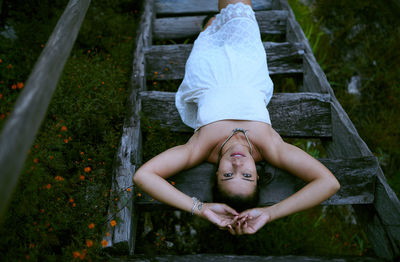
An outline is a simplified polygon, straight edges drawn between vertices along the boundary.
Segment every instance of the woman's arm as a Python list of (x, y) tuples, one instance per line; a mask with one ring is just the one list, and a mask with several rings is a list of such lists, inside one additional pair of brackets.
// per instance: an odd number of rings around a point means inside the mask
[[(144, 164), (135, 174), (133, 178), (134, 184), (139, 187), (155, 199), (174, 207), (191, 213), (194, 203), (191, 197), (180, 191), (165, 180), (167, 178), (181, 171), (192, 167), (201, 163), (209, 154), (206, 140), (200, 144), (199, 133), (196, 133), (186, 144), (174, 147), (158, 155)], [(204, 218), (221, 227), (225, 227), (230, 224), (238, 213), (231, 208), (223, 204), (208, 203), (204, 203), (201, 209), (198, 208), (194, 209), (194, 214)]]
[(287, 171), (305, 181), (308, 182), (303, 188), (288, 198), (270, 207), (269, 206), (270, 221), (304, 210), (317, 205), (327, 199), (338, 191), (340, 187), (340, 185), (335, 176), (321, 163), (299, 148), (283, 141), (277, 133), (273, 136), (279, 136), (279, 138), (275, 138), (273, 144), (269, 147), (269, 151), (265, 153), (264, 158), (273, 165)]

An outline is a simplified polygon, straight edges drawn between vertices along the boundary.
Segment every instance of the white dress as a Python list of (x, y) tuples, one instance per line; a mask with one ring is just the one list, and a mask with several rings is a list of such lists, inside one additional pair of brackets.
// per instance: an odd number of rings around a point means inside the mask
[(272, 97), (273, 89), (273, 84), (269, 76), (266, 54), (261, 38), (259, 28), (251, 6), (240, 3), (230, 4), (219, 13), (209, 27), (198, 36), (186, 64), (184, 78), (176, 94), (175, 100), (176, 106), (184, 123), (196, 130), (205, 125), (221, 120), (246, 120), (263, 122), (271, 124), (268, 111), (266, 107)]

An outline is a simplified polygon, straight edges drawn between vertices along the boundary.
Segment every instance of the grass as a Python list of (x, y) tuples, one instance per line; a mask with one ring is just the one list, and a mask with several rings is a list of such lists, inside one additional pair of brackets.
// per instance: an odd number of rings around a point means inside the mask
[[(107, 212), (114, 156), (120, 140), (125, 109), (125, 102), (130, 79), (133, 48), (139, 5), (128, 1), (95, 1), (90, 7), (74, 48), (66, 65), (44, 121), (30, 151), (18, 184), (6, 215), (2, 218), (0, 230), (0, 256), (6, 261), (26, 260), (69, 261), (76, 259), (101, 260), (105, 257), (101, 253), (102, 239), (107, 221)], [(0, 128), (4, 125), (18, 95), (23, 88), (23, 84), (57, 20), (66, 5), (66, 1), (56, 1), (51, 8), (40, 6), (48, 11), (49, 23), (40, 22), (42, 14), (28, 13), (23, 11), (24, 5), (11, 5), (7, 22), (13, 26), (19, 38), (15, 41), (0, 36), (0, 81), (1, 85), (0, 116)]]

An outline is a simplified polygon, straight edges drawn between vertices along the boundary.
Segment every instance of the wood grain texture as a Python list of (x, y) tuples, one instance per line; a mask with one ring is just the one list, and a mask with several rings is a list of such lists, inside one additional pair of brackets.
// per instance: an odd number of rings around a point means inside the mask
[[(324, 73), (320, 67), (312, 53), (311, 48), (301, 28), (297, 22), (291, 9), (286, 0), (279, 0), (281, 9), (288, 11), (287, 30), (286, 37), (288, 42), (299, 42), (303, 44), (305, 52), (304, 57), (304, 83), (302, 91), (327, 93), (331, 95), (332, 99), (332, 123), (333, 139), (325, 144), (328, 156), (337, 158), (350, 157), (373, 156), (373, 154), (359, 135), (356, 129), (337, 99)], [(377, 256), (390, 260), (400, 257), (400, 202), (396, 195), (388, 184), (384, 174), (380, 168), (378, 168), (374, 204), (367, 206), (354, 206), (359, 218), (365, 227), (370, 241)]]
[[(146, 49), (146, 74), (148, 79), (163, 80), (183, 79), (185, 71), (185, 65), (193, 46), (192, 44), (179, 44), (175, 45), (166, 45), (152, 46)], [(303, 45), (295, 43), (293, 44), (285, 43), (263, 42), (266, 51), (269, 71), (270, 75), (277, 74), (289, 74), (294, 73), (298, 74), (303, 72)]]
[[(218, 0), (156, 0), (155, 2), (157, 15), (186, 14), (213, 13), (218, 12)], [(252, 0), (253, 10), (258, 11), (265, 10), (269, 10), (273, 8), (273, 4), (274, 0)]]
[[(168, 17), (155, 19), (154, 24), (153, 35), (155, 39), (170, 39), (185, 38), (192, 37), (197, 35), (201, 32), (202, 28), (202, 22), (206, 16), (195, 16), (173, 17)], [(286, 34), (286, 28), (287, 12), (279, 10), (275, 10), (271, 11), (264, 11), (254, 12), (260, 29), (261, 35), (272, 34)]]
[[(116, 226), (111, 228), (108, 222), (107, 232), (112, 232), (110, 236), (105, 238), (108, 243), (107, 248), (112, 248), (120, 254), (133, 254), (135, 246), (136, 228), (138, 217), (134, 209), (133, 200), (133, 190), (127, 192), (126, 188), (133, 188), (133, 183), (132, 179), (136, 169), (141, 163), (141, 148), (142, 144), (141, 140), (140, 121), (141, 100), (138, 94), (140, 91), (145, 90), (145, 69), (144, 48), (151, 45), (152, 39), (151, 35), (154, 12), (154, 2), (151, 0), (145, 2), (140, 24), (138, 29), (134, 52), (133, 69), (131, 83), (126, 107), (127, 109), (121, 138), (115, 161), (112, 185), (112, 192), (118, 192), (120, 201), (113, 207), (109, 210), (109, 220), (119, 217), (119, 221)], [(115, 199), (114, 195), (111, 199)]]
[(149, 256), (135, 256), (135, 258), (127, 259), (113, 259), (112, 262), (201, 262), (205, 261), (210, 262), (262, 262), (266, 261), (281, 262), (302, 262), (306, 261), (311, 262), (369, 262), (382, 261), (376, 258), (368, 257), (332, 257), (310, 256), (296, 256), (292, 255), (280, 256), (261, 256), (239, 255), (206, 254), (196, 254), (194, 255), (164, 255), (148, 257)]
[(46, 45), (30, 75), (21, 94), (20, 94), (11, 114), (3, 128), (0, 138), (0, 165), (1, 169), (0, 178), (0, 217), (5, 210), (8, 201), (16, 184), (21, 170), (26, 159), (27, 153), (33, 142), (42, 121), (45, 115), (52, 96), (56, 88), (57, 84), (74, 43), (90, 3), (90, 0), (70, 0), (52, 33)]
[[(337, 193), (321, 204), (325, 205), (362, 204), (368, 204), (373, 203), (374, 197), (376, 172), (378, 167), (377, 161), (375, 157), (365, 157), (367, 158), (347, 159), (319, 159), (336, 177), (341, 184), (341, 188)], [(260, 206), (268, 206), (277, 203), (293, 194), (305, 185), (305, 182), (294, 176), (284, 171), (274, 167), (265, 162), (258, 166), (258, 173), (260, 177)], [(209, 163), (204, 163), (196, 167), (183, 172), (169, 179), (175, 182), (175, 186), (184, 193), (198, 198), (206, 202), (212, 202), (212, 187), (214, 183), (214, 166)], [(143, 193), (142, 196), (137, 199), (136, 203), (142, 207), (139, 208), (150, 208), (155, 204), (159, 204), (159, 201), (153, 201), (151, 197)], [(268, 184), (262, 183), (263, 177), (273, 177), (272, 181)]]
[[(273, 95), (272, 99), (267, 107), (269, 111), (273, 128), (284, 137), (329, 137), (333, 134), (331, 133), (330, 108), (329, 95), (318, 94), (314, 93), (278, 93)], [(173, 131), (188, 132), (193, 132), (193, 130), (182, 122), (178, 112), (175, 106), (175, 93), (169, 92), (148, 91), (139, 93), (142, 99), (142, 113), (151, 120), (155, 120), (159, 122), (161, 126), (169, 128)]]

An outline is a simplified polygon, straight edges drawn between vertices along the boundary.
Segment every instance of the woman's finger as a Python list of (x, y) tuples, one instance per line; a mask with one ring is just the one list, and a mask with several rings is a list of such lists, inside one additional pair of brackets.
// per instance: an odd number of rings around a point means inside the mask
[(224, 204), (224, 210), (227, 212), (236, 216), (240, 214), (235, 210), (229, 206)]
[(233, 229), (231, 225), (228, 225), (227, 228), (229, 232), (233, 235), (236, 235), (236, 233), (234, 229)]

